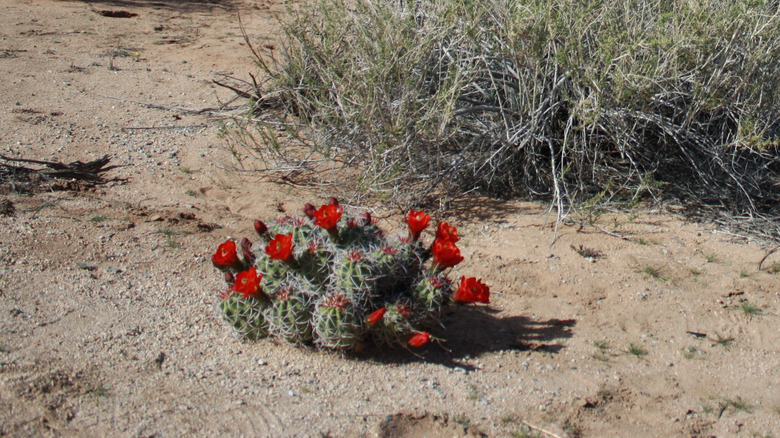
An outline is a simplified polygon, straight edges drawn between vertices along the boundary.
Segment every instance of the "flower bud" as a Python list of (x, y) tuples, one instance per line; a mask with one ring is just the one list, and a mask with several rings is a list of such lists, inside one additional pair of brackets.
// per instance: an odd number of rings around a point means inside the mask
[(378, 310), (372, 313), (367, 317), (366, 321), (369, 326), (373, 326), (377, 324), (383, 317), (387, 310), (384, 306)]
[(251, 252), (252, 243), (248, 238), (244, 237), (240, 244), (240, 254), (242, 258), (244, 263), (248, 266), (252, 266), (255, 261), (255, 255)]
[(364, 212), (361, 217), (363, 222), (363, 226), (367, 226), (372, 224), (372, 217), (370, 213), (371, 212)]
[(339, 207), (339, 202), (337, 198), (335, 197), (330, 197), (328, 203), (328, 205)]
[(255, 220), (254, 223), (254, 228), (257, 233), (261, 236), (265, 235), (268, 231), (268, 228), (265, 223), (260, 220)]
[(424, 331), (415, 334), (409, 338), (407, 342), (409, 346), (416, 347), (420, 347), (427, 343), (430, 338), (430, 334)]
[(310, 203), (306, 203), (304, 207), (304, 212), (307, 217), (311, 219), (315, 218), (314, 217), (314, 212), (316, 211), (316, 207)]

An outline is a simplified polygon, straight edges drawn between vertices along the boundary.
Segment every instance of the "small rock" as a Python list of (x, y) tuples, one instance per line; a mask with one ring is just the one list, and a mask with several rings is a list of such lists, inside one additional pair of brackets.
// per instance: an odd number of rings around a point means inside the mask
[(89, 271), (93, 271), (97, 270), (97, 266), (94, 264), (90, 262), (78, 262), (77, 265), (80, 269), (83, 269)]

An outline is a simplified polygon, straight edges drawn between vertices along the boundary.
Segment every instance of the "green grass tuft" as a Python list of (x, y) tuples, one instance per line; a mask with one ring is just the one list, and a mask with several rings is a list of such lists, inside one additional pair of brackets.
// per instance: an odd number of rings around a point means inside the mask
[(645, 265), (642, 269), (643, 273), (655, 279), (662, 281), (667, 281), (667, 279), (662, 272), (662, 268), (657, 267), (650, 265)]
[(718, 345), (723, 347), (729, 350), (732, 344), (735, 340), (735, 338), (729, 336), (725, 337), (721, 336), (721, 335), (716, 333), (715, 345)]
[(640, 346), (630, 343), (627, 347), (626, 352), (629, 354), (633, 355), (638, 358), (642, 358), (648, 354), (647, 350), (646, 350)]
[(759, 307), (747, 301), (740, 303), (739, 308), (748, 319), (751, 319), (756, 316), (762, 314), (762, 309)]

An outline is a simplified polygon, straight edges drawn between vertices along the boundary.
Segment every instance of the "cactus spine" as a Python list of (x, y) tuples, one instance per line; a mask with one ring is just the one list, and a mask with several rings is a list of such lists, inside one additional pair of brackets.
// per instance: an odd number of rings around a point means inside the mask
[(269, 326), (263, 311), (268, 307), (268, 303), (253, 297), (244, 298), (239, 294), (233, 293), (220, 303), (220, 308), (223, 314), (224, 319), (234, 328), (238, 335), (253, 340), (264, 338), (269, 335)]

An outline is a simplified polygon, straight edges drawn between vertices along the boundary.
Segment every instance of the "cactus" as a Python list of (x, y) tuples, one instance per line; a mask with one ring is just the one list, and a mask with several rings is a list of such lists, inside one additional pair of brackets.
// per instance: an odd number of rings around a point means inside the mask
[(360, 343), (364, 329), (363, 324), (358, 316), (354, 307), (341, 293), (336, 292), (326, 296), (317, 307), (315, 315), (316, 344), (327, 349), (348, 350), (355, 349)]
[(253, 340), (264, 338), (269, 335), (269, 326), (263, 311), (268, 307), (267, 303), (260, 299), (251, 297), (243, 298), (240, 294), (232, 293), (220, 302), (220, 307), (224, 319), (234, 328), (238, 335)]
[(313, 338), (313, 333), (311, 321), (313, 306), (310, 298), (300, 291), (288, 286), (283, 288), (275, 295), (273, 305), (269, 308), (268, 317), (268, 323), (270, 327), (270, 331), (273, 335), (293, 344), (303, 344), (311, 342)]
[(421, 278), (415, 286), (415, 296), (417, 300), (415, 304), (424, 312), (434, 317), (439, 315), (444, 307), (451, 298), (451, 286), (449, 281), (446, 276), (438, 275), (434, 275)]
[(363, 251), (359, 249), (353, 249), (348, 251), (341, 257), (334, 261), (332, 278), (338, 291), (348, 297), (354, 302), (362, 306), (370, 306), (371, 303), (379, 298), (380, 293), (376, 288), (376, 278), (382, 273), (374, 272), (374, 265), (371, 260), (367, 259)]
[(377, 344), (396, 345), (400, 343), (414, 330), (412, 324), (412, 308), (408, 302), (404, 299), (399, 299), (394, 302), (386, 305), (386, 311), (381, 321), (376, 324), (371, 332), (372, 338)]
[(334, 197), (329, 202), (318, 209), (308, 203), (304, 208), (305, 216), (298, 218), (284, 217), (268, 225), (258, 220), (253, 225), (262, 240), (253, 245), (246, 239), (224, 242), (212, 258), (215, 267), (223, 271), (229, 284), (250, 277), (254, 282), (225, 295), (220, 305), (224, 317), (241, 336), (256, 340), (271, 335), (293, 344), (312, 344), (323, 349), (354, 350), (369, 340), (381, 344), (417, 347), (429, 341), (429, 334), (419, 329), (434, 323), (444, 306), (457, 303), (488, 302), (488, 287), (472, 278), (460, 281), (466, 286), (454, 296), (446, 271), (462, 259), (455, 243), (458, 239), (457, 230), (443, 222), (439, 224), (434, 243), (425, 247), (423, 233), (431, 218), (423, 212), (411, 211), (407, 217), (408, 235), (389, 240), (367, 213), (348, 217)]

